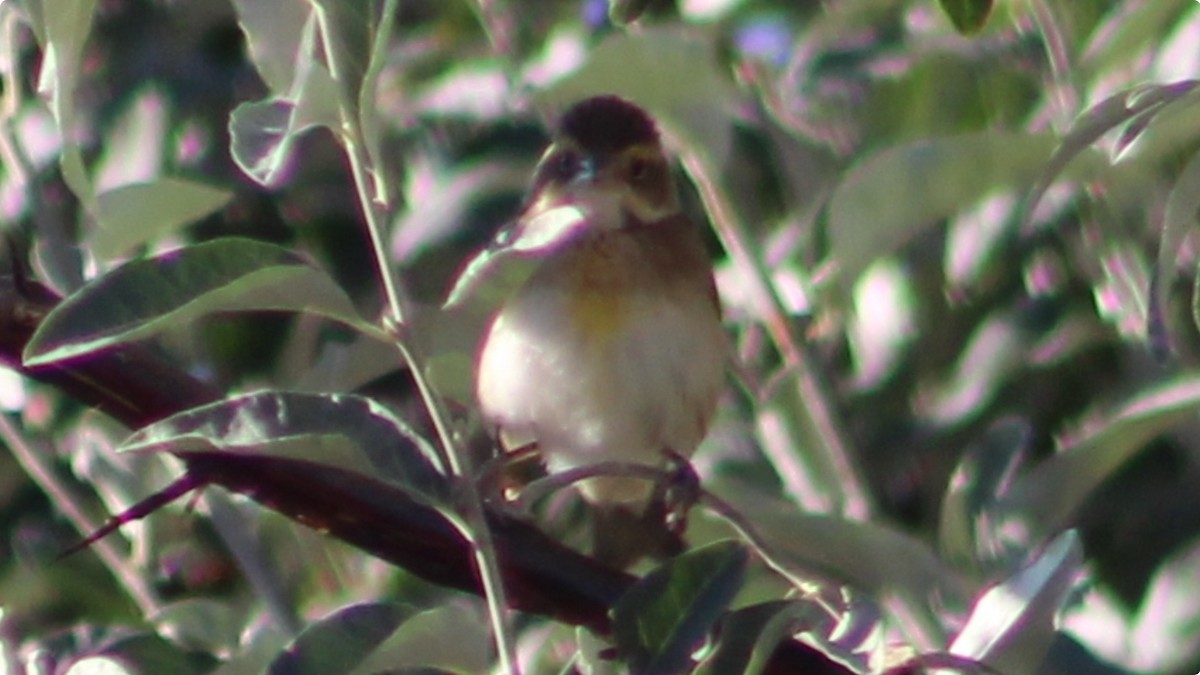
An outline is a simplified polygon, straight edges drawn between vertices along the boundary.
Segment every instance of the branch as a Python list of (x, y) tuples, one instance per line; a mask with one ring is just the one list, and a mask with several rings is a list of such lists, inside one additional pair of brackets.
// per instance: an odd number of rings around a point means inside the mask
[[(315, 527), (431, 582), (482, 595), (469, 542), (434, 508), (417, 501), (402, 490), (352, 472), (298, 460), (214, 451), (179, 453), (187, 469), (186, 482), (167, 487), (167, 497), (183, 496), (179, 486), (199, 487), (212, 484), (246, 496), (301, 523)], [(134, 429), (175, 413), (220, 399), (223, 394), (186, 373), (149, 344), (140, 344), (87, 357), (66, 365), (32, 369), (22, 366), (20, 354), (39, 323), (59, 300), (52, 292), (38, 283), (0, 276), (0, 362), (29, 377), (54, 386), (67, 395), (103, 411)], [(612, 631), (610, 611), (617, 600), (637, 578), (607, 567), (558, 543), (533, 525), (490, 507), (485, 514), (493, 534), (508, 598), (514, 608), (606, 634)], [(766, 672), (847, 675), (851, 672), (808, 645), (788, 640), (775, 650)], [(146, 503), (160, 505), (167, 501), (160, 492), (115, 519), (121, 522), (147, 514)]]

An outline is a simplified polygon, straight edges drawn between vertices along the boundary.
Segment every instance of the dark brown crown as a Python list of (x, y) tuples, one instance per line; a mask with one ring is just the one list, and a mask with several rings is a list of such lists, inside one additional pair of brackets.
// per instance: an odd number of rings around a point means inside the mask
[(655, 123), (646, 111), (631, 102), (614, 95), (603, 95), (586, 99), (575, 104), (564, 113), (559, 122), (560, 134), (570, 137), (589, 152), (605, 154), (618, 152), (635, 145), (658, 143), (659, 135)]

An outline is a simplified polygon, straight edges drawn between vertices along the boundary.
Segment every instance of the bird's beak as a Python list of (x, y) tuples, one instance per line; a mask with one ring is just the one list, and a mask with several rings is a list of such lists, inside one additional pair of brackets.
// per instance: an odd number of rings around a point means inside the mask
[(598, 165), (594, 158), (585, 159), (581, 170), (569, 183), (544, 191), (526, 210), (516, 237), (507, 246), (513, 250), (531, 253), (550, 250), (574, 238), (587, 229), (602, 228), (621, 222), (621, 193), (611, 184), (614, 179)]

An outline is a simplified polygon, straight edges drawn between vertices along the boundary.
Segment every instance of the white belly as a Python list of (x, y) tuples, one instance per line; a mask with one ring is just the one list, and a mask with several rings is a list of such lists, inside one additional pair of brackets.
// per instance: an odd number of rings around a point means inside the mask
[(612, 461), (659, 464), (665, 449), (690, 456), (701, 440), (716, 404), (724, 376), (725, 338), (710, 299), (698, 292), (688, 306), (656, 296), (636, 295), (629, 298), (627, 308), (638, 319), (605, 340), (581, 333), (571, 320), (564, 289), (552, 287), (528, 287), (507, 304), (491, 326), (480, 356), (477, 391), (484, 417), (510, 435), (537, 442), (550, 470), (554, 471)]

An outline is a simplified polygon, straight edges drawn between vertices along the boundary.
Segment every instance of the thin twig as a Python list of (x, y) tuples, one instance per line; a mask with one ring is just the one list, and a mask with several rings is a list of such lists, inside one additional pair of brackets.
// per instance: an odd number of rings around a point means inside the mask
[[(7, 415), (0, 413), (0, 436), (28, 475), (51, 499), (60, 512), (69, 520), (81, 536), (85, 537), (99, 530), (103, 524), (89, 516), (69, 487), (56, 476), (44, 453), (34, 448), (13, 425)], [(111, 539), (102, 539), (92, 543), (92, 547), (136, 603), (143, 616), (153, 616), (160, 608), (160, 603), (151, 585), (130, 565)]]
[[(403, 307), (399, 281), (392, 269), (384, 222), (387, 206), (375, 198), (370, 179), (371, 159), (365, 148), (365, 141), (358, 115), (354, 113), (359, 102), (341, 101), (342, 138), (350, 164), (356, 191), (364, 217), (386, 299), (386, 323), (395, 337), (395, 344), (409, 371), (434, 425), (444, 457), (452, 473), (461, 480), (460, 502), (464, 510), (464, 523), (455, 523), (473, 544), (475, 563), (479, 570), (489, 615), (502, 668), (506, 673), (519, 674), (514, 635), (509, 622), (506, 599), (494, 542), (486, 519), (482, 497), (471, 478), (469, 459), (454, 437), (442, 401), (427, 380), (422, 356), (408, 338), (405, 321), (408, 314)], [(398, 0), (386, 0), (371, 54), (376, 57), (390, 35)], [(335, 50), (326, 50), (331, 74), (336, 82), (341, 70)], [(327, 23), (321, 21), (324, 34), (328, 36)]]
[(675, 141), (682, 164), (697, 186), (706, 209), (728, 253), (744, 279), (749, 283), (755, 304), (764, 317), (767, 329), (783, 358), (783, 367), (793, 373), (802, 404), (799, 411), (806, 419), (805, 428), (814, 431), (809, 450), (824, 454), (824, 460), (834, 473), (832, 477), (841, 489), (841, 511), (846, 517), (863, 520), (869, 517), (873, 509), (866, 482), (855, 466), (850, 448), (825, 386), (810, 365), (811, 361), (790, 321), (761, 258), (752, 252), (748, 243), (749, 238), (728, 197), (713, 177), (713, 172), (699, 152)]

